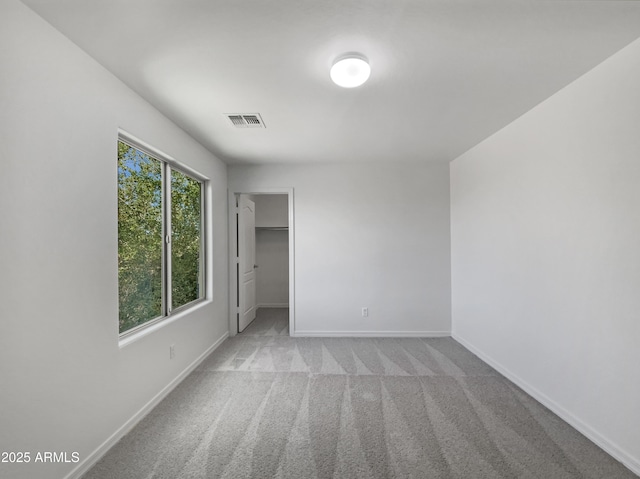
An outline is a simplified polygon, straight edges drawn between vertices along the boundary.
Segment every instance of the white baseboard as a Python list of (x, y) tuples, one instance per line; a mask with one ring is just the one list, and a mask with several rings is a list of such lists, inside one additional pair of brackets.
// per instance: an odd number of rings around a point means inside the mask
[(131, 430), (156, 406), (211, 353), (229, 336), (228, 331), (186, 368), (137, 412), (123, 425), (73, 469), (64, 479), (76, 479), (80, 477), (85, 473), (103, 457), (108, 451), (112, 447)]
[(414, 337), (426, 338), (445, 337), (451, 337), (451, 331), (303, 331), (298, 330), (291, 333), (291, 336), (298, 337), (378, 337), (382, 338), (387, 337), (407, 337), (405, 338)]
[(257, 305), (256, 304), (256, 309), (259, 308), (288, 308), (290, 304), (286, 303), (262, 303)]
[(567, 410), (533, 386), (528, 383), (489, 356), (480, 351), (463, 338), (453, 332), (451, 337), (492, 367), (558, 416), (589, 439), (614, 458), (619, 461), (626, 467), (640, 477), (640, 460), (625, 451)]

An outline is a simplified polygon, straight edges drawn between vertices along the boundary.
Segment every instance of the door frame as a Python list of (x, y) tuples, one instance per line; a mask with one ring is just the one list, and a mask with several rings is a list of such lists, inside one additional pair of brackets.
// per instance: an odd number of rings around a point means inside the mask
[(229, 210), (228, 214), (229, 246), (229, 296), (228, 300), (229, 320), (229, 336), (233, 337), (238, 334), (237, 316), (239, 309), (237, 304), (238, 294), (237, 251), (237, 199), (240, 194), (253, 195), (286, 194), (288, 198), (288, 244), (289, 266), (288, 278), (289, 284), (289, 336), (295, 336), (295, 258), (294, 196), (294, 188), (260, 188), (254, 191), (236, 191), (228, 190), (228, 204)]

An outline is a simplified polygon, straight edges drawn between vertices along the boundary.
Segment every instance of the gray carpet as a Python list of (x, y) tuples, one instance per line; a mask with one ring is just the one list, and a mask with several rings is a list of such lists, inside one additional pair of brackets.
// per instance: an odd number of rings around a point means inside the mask
[(259, 310), (258, 319), (242, 334), (227, 340), (83, 477), (96, 478), (230, 478), (367, 478), (635, 478), (634, 474), (450, 338), (410, 339), (293, 338), (287, 336), (286, 310)]

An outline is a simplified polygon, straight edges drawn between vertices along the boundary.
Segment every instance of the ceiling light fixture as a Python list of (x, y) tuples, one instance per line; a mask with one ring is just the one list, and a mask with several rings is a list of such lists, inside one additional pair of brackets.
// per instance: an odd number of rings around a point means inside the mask
[(332, 81), (338, 85), (345, 88), (351, 88), (360, 86), (369, 78), (371, 69), (366, 57), (357, 53), (350, 53), (337, 58), (331, 69), (330, 74)]

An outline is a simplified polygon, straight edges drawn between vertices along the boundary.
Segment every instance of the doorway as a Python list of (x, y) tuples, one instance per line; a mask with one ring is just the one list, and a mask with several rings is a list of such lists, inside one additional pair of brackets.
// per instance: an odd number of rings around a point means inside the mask
[(231, 255), (230, 270), (230, 306), (229, 335), (233, 336), (238, 333), (268, 335), (295, 335), (294, 280), (293, 188), (245, 193), (230, 193), (230, 251)]

